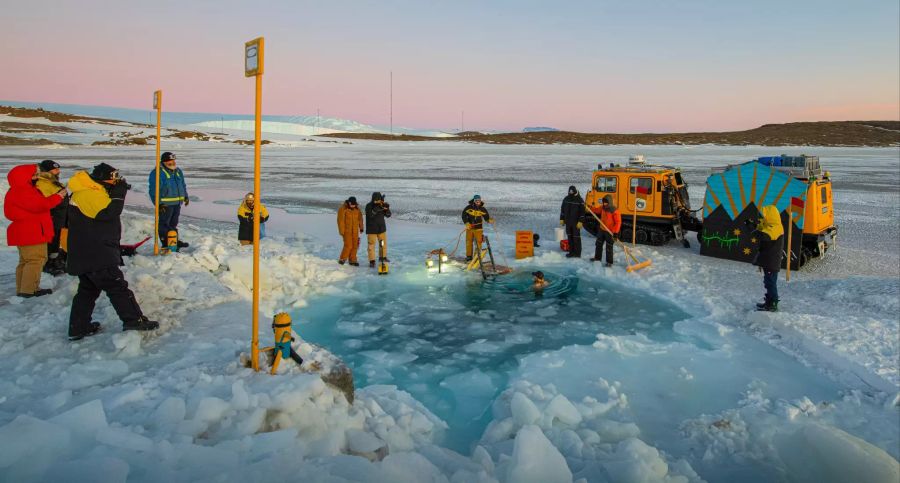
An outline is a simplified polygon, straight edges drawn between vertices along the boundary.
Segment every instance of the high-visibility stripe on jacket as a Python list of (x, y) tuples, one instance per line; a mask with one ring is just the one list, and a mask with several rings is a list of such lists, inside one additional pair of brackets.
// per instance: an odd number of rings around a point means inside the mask
[[(167, 205), (175, 205), (180, 204), (188, 197), (184, 176), (182, 171), (179, 167), (172, 171), (162, 167), (160, 174), (160, 204)], [(151, 202), (155, 203), (156, 175), (156, 169), (150, 171), (148, 182), (149, 187), (148, 192)]]

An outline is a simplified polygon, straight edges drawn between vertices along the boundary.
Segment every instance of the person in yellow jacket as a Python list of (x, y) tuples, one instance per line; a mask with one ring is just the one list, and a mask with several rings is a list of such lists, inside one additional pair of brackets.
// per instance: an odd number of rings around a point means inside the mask
[[(239, 229), (238, 238), (241, 245), (249, 245), (253, 243), (253, 212), (255, 201), (254, 193), (251, 192), (246, 194), (244, 199), (238, 209)], [(259, 208), (260, 212), (260, 238), (264, 238), (265, 229), (264, 224), (269, 218), (269, 214), (265, 206), (260, 202)]]
[(472, 259), (476, 241), (478, 249), (480, 250), (483, 242), (483, 222), (494, 223), (485, 207), (480, 195), (476, 194), (463, 211), (462, 215), (462, 219), (466, 227), (466, 262), (472, 261)]
[(343, 245), (338, 264), (342, 265), (349, 260), (350, 266), (359, 266), (357, 257), (360, 241), (360, 234), (364, 232), (364, 227), (362, 213), (358, 205), (356, 198), (351, 196), (341, 206), (338, 211), (337, 218), (338, 231), (343, 240)]
[[(53, 240), (47, 245), (48, 259), (43, 268), (44, 272), (55, 276), (64, 274), (66, 253), (61, 244), (62, 229), (66, 227), (67, 214), (69, 202), (68, 194), (60, 204), (50, 210), (54, 232)], [(39, 165), (38, 177), (35, 183), (36, 188), (46, 197), (53, 196), (66, 187), (59, 181), (60, 165), (52, 160), (43, 160)]]

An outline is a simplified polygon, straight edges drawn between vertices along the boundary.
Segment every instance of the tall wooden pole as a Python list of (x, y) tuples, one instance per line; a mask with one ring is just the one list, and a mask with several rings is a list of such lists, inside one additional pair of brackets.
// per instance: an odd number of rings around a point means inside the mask
[(786, 281), (790, 282), (791, 269), (792, 241), (793, 224), (793, 220), (794, 212), (793, 207), (791, 204), (789, 212), (788, 234), (787, 241), (787, 258)]
[(160, 249), (158, 231), (159, 233), (160, 179), (161, 136), (161, 119), (162, 97), (162, 90), (157, 90), (154, 94), (154, 106), (157, 112), (156, 133), (156, 147), (155, 170), (154, 217), (154, 230), (153, 234), (154, 244), (154, 255), (159, 255)]
[(255, 118), (254, 159), (254, 197), (255, 201), (253, 209), (253, 266), (252, 289), (252, 328), (251, 351), (251, 364), (254, 371), (259, 371), (259, 342), (258, 338), (259, 318), (259, 303), (261, 291), (260, 278), (260, 246), (261, 166), (261, 114), (262, 80), (264, 61), (264, 38), (260, 37), (245, 44), (245, 76), (255, 76)]

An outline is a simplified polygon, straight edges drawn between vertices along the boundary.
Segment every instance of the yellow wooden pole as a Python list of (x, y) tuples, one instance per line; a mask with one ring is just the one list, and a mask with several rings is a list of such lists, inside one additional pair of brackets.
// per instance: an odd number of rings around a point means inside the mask
[(261, 114), (262, 81), (263, 65), (264, 39), (261, 37), (245, 44), (245, 54), (250, 58), (252, 51), (255, 63), (255, 70), (249, 61), (245, 66), (245, 75), (252, 75), (256, 76), (255, 95), (255, 128), (254, 151), (254, 193), (255, 201), (253, 211), (253, 270), (252, 293), (252, 333), (251, 350), (252, 366), (255, 371), (259, 371), (259, 343), (258, 339), (260, 286), (260, 267), (259, 263), (260, 253), (260, 207), (262, 202), (260, 182)]
[(633, 211), (633, 231), (632, 244), (632, 248), (635, 248), (636, 244), (636, 228), (637, 210), (637, 206), (638, 194), (635, 188), (634, 204)]
[(159, 216), (160, 168), (161, 146), (161, 119), (162, 97), (162, 91), (158, 89), (155, 93), (154, 102), (157, 113), (156, 136), (156, 155), (155, 168), (154, 223), (153, 240), (154, 238), (154, 255), (159, 255), (160, 250), (158, 233), (159, 231)]
[(786, 281), (790, 283), (791, 265), (792, 244), (793, 221), (793, 214), (794, 216), (793, 206), (791, 205), (789, 212), (788, 236), (787, 241), (787, 260)]

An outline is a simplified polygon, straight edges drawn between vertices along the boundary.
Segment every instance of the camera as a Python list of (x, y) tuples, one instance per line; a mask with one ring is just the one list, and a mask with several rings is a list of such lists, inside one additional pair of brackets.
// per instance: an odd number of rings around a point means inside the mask
[(132, 185), (128, 183), (127, 182), (125, 178), (120, 178), (117, 180), (117, 184), (124, 184), (124, 185), (127, 190), (131, 190), (132, 189)]

